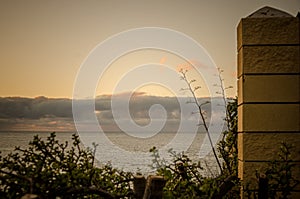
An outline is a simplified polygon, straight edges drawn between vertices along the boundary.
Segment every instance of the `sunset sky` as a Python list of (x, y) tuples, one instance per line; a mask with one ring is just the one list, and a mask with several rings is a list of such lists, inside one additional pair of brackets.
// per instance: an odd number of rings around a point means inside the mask
[[(74, 0), (48, 1), (30, 0), (24, 1), (0, 0), (0, 25), (1, 29), (0, 46), (0, 97), (17, 96), (31, 97), (44, 96), (56, 98), (62, 97), (71, 98), (75, 79), (80, 66), (95, 46), (109, 37), (120, 32), (135, 28), (148, 27), (159, 27), (172, 29), (183, 33), (194, 39), (205, 48), (217, 66), (224, 70), (223, 76), (226, 86), (232, 86), (235, 88), (227, 91), (228, 96), (236, 96), (236, 28), (240, 19), (247, 16), (261, 7), (268, 6), (283, 10), (295, 16), (300, 9), (300, 0), (266, 0), (244, 1), (238, 0), (216, 1), (205, 1), (193, 0), (189, 1), (167, 0), (162, 1), (158, 0), (146, 1), (133, 0), (129, 1), (82, 1)], [(113, 88), (111, 81), (118, 81), (113, 77), (121, 75), (120, 71), (126, 71), (138, 64), (159, 63), (176, 67), (185, 62), (166, 52), (151, 51), (138, 51), (122, 57), (113, 64), (107, 79), (101, 79), (104, 83), (98, 89), (96, 95), (107, 94), (111, 93)], [(139, 90), (158, 95), (168, 95), (168, 91), (150, 87)], [(126, 92), (126, 82), (123, 88)], [(165, 78), (162, 73), (161, 78)]]

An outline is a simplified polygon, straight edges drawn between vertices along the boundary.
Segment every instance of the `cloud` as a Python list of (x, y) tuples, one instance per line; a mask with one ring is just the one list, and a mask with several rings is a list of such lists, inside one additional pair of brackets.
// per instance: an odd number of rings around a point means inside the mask
[[(100, 124), (103, 129), (113, 131), (119, 129), (115, 120), (121, 120), (124, 122), (128, 121), (132, 119), (137, 124), (143, 126), (149, 124), (150, 120), (157, 121), (163, 120), (165, 123), (164, 129), (176, 130), (181, 120), (192, 120), (196, 117), (191, 113), (198, 110), (194, 104), (189, 104), (190, 108), (183, 110), (180, 104), (188, 104), (189, 98), (185, 97), (172, 97), (150, 96), (142, 92), (136, 92), (132, 95), (129, 93), (120, 93), (114, 96), (108, 95), (102, 95), (95, 98), (95, 113)], [(72, 112), (72, 100), (64, 98), (51, 98), (41, 97), (33, 98), (11, 97), (7, 97), (3, 98), (0, 98), (0, 130), (26, 130), (67, 131), (74, 131), (75, 129)], [(118, 111), (122, 117), (116, 117), (112, 111), (112, 98), (114, 101), (114, 110)], [(203, 106), (207, 112), (206, 116), (210, 118), (210, 105)], [(122, 115), (128, 109), (131, 117), (126, 117)], [(87, 99), (85, 100), (81, 100), (82, 105), (93, 99)], [(203, 102), (209, 100), (209, 98), (198, 99)], [(129, 104), (126, 104), (126, 97), (130, 97)], [(82, 114), (86, 111), (83, 105)]]
[(166, 57), (163, 57), (161, 58), (159, 63), (161, 64), (165, 64), (165, 63), (167, 59)]
[(17, 118), (21, 119), (24, 118), (33, 119), (37, 119), (47, 117), (57, 117), (68, 118), (72, 117), (72, 105), (70, 99), (54, 99), (43, 97), (32, 98), (10, 97), (5, 98), (0, 98), (0, 118)]
[(58, 99), (54, 99), (43, 97), (32, 98), (12, 97), (8, 97), (4, 98), (0, 98), (0, 130), (21, 130), (19, 131), (28, 130), (43, 130), (47, 131), (70, 130), (74, 130), (72, 115), (72, 104), (70, 99), (66, 99), (62, 98)]

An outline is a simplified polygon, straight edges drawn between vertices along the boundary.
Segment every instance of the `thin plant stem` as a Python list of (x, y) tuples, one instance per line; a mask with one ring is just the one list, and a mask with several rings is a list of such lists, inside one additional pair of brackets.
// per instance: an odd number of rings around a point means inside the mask
[(208, 136), (211, 147), (215, 158), (219, 168), (222, 174), (222, 167), (219, 160), (214, 147), (212, 141), (208, 126), (205, 119), (204, 114), (201, 107), (203, 105), (208, 103), (202, 103), (201, 105), (197, 99), (195, 92), (199, 87), (192, 88), (192, 82), (195, 82), (192, 80), (193, 81), (188, 81), (187, 76), (186, 77), (187, 70), (183, 71), (182, 69), (180, 72), (182, 76), (182, 81), (183, 79), (186, 83), (188, 87), (187, 90), (189, 90), (191, 93), (195, 103), (199, 111), (200, 116), (203, 123), (202, 125), (203, 125)]

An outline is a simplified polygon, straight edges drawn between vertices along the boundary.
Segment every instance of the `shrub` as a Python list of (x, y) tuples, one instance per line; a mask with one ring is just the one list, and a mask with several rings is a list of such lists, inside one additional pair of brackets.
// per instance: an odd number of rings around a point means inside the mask
[(278, 198), (286, 199), (291, 198), (292, 191), (295, 191), (297, 187), (300, 183), (299, 179), (297, 179), (294, 172), (298, 165), (292, 160), (292, 154), (294, 146), (284, 142), (282, 142), (279, 148), (278, 157), (277, 159), (272, 161), (268, 163), (267, 168), (263, 171), (256, 171), (256, 176), (258, 184), (259, 189), (257, 190), (250, 189), (249, 187), (255, 183), (247, 183), (245, 186), (246, 198)]
[(77, 135), (72, 136), (73, 143), (70, 147), (68, 142), (60, 143), (56, 138), (56, 134), (52, 132), (45, 142), (38, 136), (34, 136), (27, 149), (22, 149), (18, 147), (11, 153), (5, 157), (0, 157), (0, 198), (19, 198), (28, 193), (35, 194), (40, 198), (95, 198), (104, 197), (102, 198), (124, 197), (132, 195), (132, 190), (129, 183), (133, 180), (132, 174), (115, 169), (110, 165), (105, 165), (99, 168), (94, 166), (94, 155), (96, 147), (92, 150), (85, 150), (80, 147), (80, 141)]
[(171, 149), (169, 152), (172, 158), (171, 163), (167, 163), (165, 160), (160, 158), (158, 151), (154, 146), (151, 150), (153, 159), (153, 163), (151, 166), (157, 170), (157, 174), (164, 176), (166, 180), (166, 184), (164, 188), (164, 198), (239, 198), (240, 194), (240, 183), (237, 174), (237, 101), (236, 99), (227, 104), (227, 116), (226, 120), (228, 124), (228, 130), (223, 132), (223, 137), (218, 144), (218, 150), (219, 154), (222, 159), (222, 174), (216, 174), (212, 177), (203, 176), (204, 170), (200, 161), (194, 162), (186, 155), (183, 153), (177, 153)]

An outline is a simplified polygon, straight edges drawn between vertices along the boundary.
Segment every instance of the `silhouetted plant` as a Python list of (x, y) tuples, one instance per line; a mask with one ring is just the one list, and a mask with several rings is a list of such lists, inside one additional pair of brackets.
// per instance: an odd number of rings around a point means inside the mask
[(27, 149), (22, 149), (18, 147), (11, 153), (5, 157), (0, 157), (0, 198), (19, 198), (28, 193), (37, 195), (40, 198), (45, 198), (49, 199), (58, 197), (63, 198), (118, 198), (132, 195), (132, 190), (130, 186), (130, 181), (132, 181), (132, 174), (115, 169), (110, 165), (105, 165), (99, 168), (94, 166), (94, 155), (96, 148), (93, 150), (85, 150), (80, 147), (80, 141), (77, 135), (72, 136), (73, 143), (70, 147), (68, 142), (59, 143), (54, 132), (44, 142), (39, 136), (34, 136)]
[[(158, 166), (157, 170), (157, 174), (162, 176), (166, 179), (166, 184), (164, 188), (164, 193), (163, 198), (239, 198), (239, 186), (238, 182), (236, 178), (231, 176), (227, 177), (224, 175), (220, 175), (213, 177), (208, 177), (203, 175), (204, 171), (200, 161), (194, 162), (186, 155), (182, 152), (183, 153), (177, 153), (172, 150), (169, 151), (172, 158), (171, 163), (167, 163), (164, 159), (160, 158), (158, 151), (154, 146), (150, 151), (155, 156), (153, 160), (153, 167)], [(236, 187), (236, 191), (231, 192), (233, 187)]]
[[(245, 182), (245, 193), (246, 198), (259, 198), (263, 195), (269, 198), (273, 199), (277, 198), (286, 199), (291, 198), (291, 194), (296, 188), (300, 183), (299, 179), (295, 179), (295, 175), (293, 172), (297, 165), (293, 162), (292, 157), (292, 150), (295, 147), (287, 143), (283, 142), (280, 147), (278, 154), (278, 159), (271, 161), (263, 172), (261, 171), (256, 171), (256, 176), (258, 184), (264, 179), (264, 190), (259, 189), (257, 190), (252, 190), (248, 187), (254, 183)], [(265, 193), (260, 193), (263, 191)]]
[(219, 141), (217, 149), (218, 149), (219, 155), (222, 158), (223, 162), (222, 166), (224, 174), (229, 175), (233, 175), (237, 176), (238, 164), (238, 157), (237, 138), (237, 134), (238, 136), (237, 129), (237, 99), (233, 99), (227, 103), (226, 110), (227, 112), (226, 117), (227, 129), (223, 133), (222, 139)]
[[(194, 162), (186, 155), (183, 153), (177, 153), (170, 148), (169, 152), (172, 158), (171, 164), (164, 159), (160, 157), (157, 148), (153, 147), (150, 151), (152, 153), (153, 163), (151, 166), (157, 170), (157, 174), (164, 176), (166, 180), (166, 184), (164, 190), (164, 198), (239, 198), (240, 194), (240, 183), (237, 177), (237, 110), (237, 100), (232, 100), (227, 105), (228, 117), (225, 121), (229, 123), (229, 129), (223, 133), (223, 139), (218, 144), (218, 150), (220, 154), (220, 157), (224, 159), (222, 166), (223, 166), (223, 173), (212, 177), (203, 176), (204, 170), (200, 161)], [(226, 159), (227, 163), (224, 163)]]
[[(237, 177), (237, 100), (234, 100), (228, 103), (224, 95), (225, 90), (222, 83), (221, 88), (223, 95), (224, 104), (226, 107), (226, 116), (227, 130), (223, 134), (222, 140), (218, 144), (218, 148), (219, 156), (218, 156), (213, 144), (202, 106), (206, 105), (208, 102), (200, 103), (196, 95), (196, 91), (201, 88), (198, 86), (193, 87), (195, 80), (189, 80), (186, 75), (189, 70), (180, 70), (181, 79), (185, 81), (188, 87), (181, 90), (188, 90), (192, 95), (192, 101), (197, 107), (197, 112), (200, 115), (202, 124), (208, 136), (213, 154), (219, 167), (221, 174), (214, 177), (204, 177), (200, 174), (204, 172), (200, 162), (194, 163), (183, 153), (178, 154), (171, 150), (169, 151), (172, 157), (172, 163), (167, 164), (165, 160), (159, 157), (158, 151), (155, 147), (150, 150), (152, 152), (153, 160), (153, 167), (156, 168), (159, 175), (163, 175), (167, 181), (164, 192), (166, 198), (193, 198), (197, 197), (206, 198), (220, 198), (226, 196), (228, 198), (239, 197), (239, 191), (240, 187), (238, 178)], [(219, 157), (223, 160), (221, 165)], [(221, 77), (219, 76), (221, 81), (222, 81)]]
[(297, 185), (299, 185), (299, 179), (296, 179), (294, 175), (293, 174), (293, 169), (297, 167), (297, 165), (292, 160), (292, 156), (291, 158), (293, 146), (283, 142), (280, 147), (280, 150), (278, 154), (279, 159), (277, 160), (272, 161), (269, 165), (267, 170), (266, 170), (265, 174), (268, 180), (269, 185), (268, 190), (269, 188), (269, 194), (270, 198), (282, 198), (284, 199), (289, 198), (290, 194), (291, 196), (291, 191), (294, 190)]
[(222, 160), (222, 170), (223, 172), (220, 178), (224, 180), (223, 187), (223, 193), (219, 193), (219, 195), (226, 193), (224, 198), (238, 198), (240, 194), (240, 181), (238, 178), (238, 156), (237, 135), (238, 137), (237, 128), (237, 98), (229, 100), (226, 104), (226, 116), (225, 121), (226, 119), (227, 128), (222, 134), (222, 139), (218, 142), (217, 147), (219, 154), (219, 156)]
[(207, 193), (201, 190), (201, 185), (203, 185), (205, 178), (201, 174), (202, 167), (200, 164), (200, 162), (194, 163), (183, 153), (177, 153), (170, 148), (169, 152), (172, 157), (172, 162), (167, 164), (165, 160), (160, 157), (157, 149), (154, 147), (150, 150), (154, 158), (152, 167), (157, 169), (157, 174), (163, 176), (166, 180), (166, 184), (164, 188), (164, 198), (195, 198), (199, 196), (203, 196)]
[(208, 101), (201, 103), (199, 102), (197, 97), (196, 96), (196, 91), (202, 87), (198, 86), (195, 86), (194, 88), (193, 83), (197, 81), (193, 79), (191, 80), (188, 79), (186, 73), (187, 75), (188, 70), (182, 69), (179, 71), (181, 75), (181, 80), (185, 81), (187, 85), (187, 88), (183, 88), (182, 90), (188, 90), (192, 95), (193, 100), (192, 103), (193, 103), (197, 106), (198, 112), (201, 118), (201, 121), (206, 133), (207, 133), (212, 151), (219, 168), (222, 174), (222, 167), (217, 155), (216, 151), (212, 142), (211, 135), (210, 131), (205, 118), (205, 112), (202, 107), (210, 102), (206, 102)]

